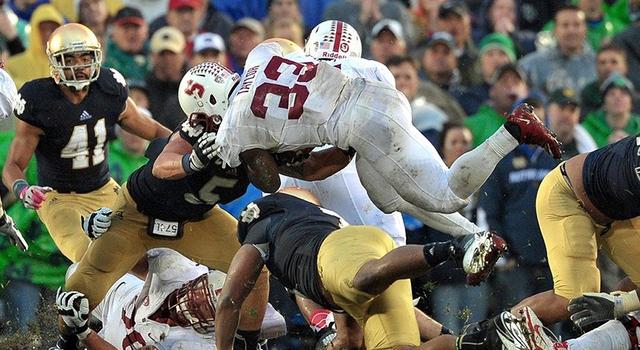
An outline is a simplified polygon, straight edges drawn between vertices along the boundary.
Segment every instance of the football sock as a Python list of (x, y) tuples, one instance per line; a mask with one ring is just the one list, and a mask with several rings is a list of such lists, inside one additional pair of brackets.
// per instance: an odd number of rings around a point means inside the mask
[(631, 342), (626, 328), (625, 328), (620, 321), (612, 320), (593, 330), (575, 339), (568, 340), (567, 342), (569, 350), (603, 350), (626, 349), (631, 349)]

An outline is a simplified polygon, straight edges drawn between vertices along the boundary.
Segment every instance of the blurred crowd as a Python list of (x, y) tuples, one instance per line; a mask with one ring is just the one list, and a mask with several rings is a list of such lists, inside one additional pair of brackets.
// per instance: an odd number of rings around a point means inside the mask
[[(263, 40), (274, 37), (286, 38), (302, 46), (309, 30), (324, 19), (339, 19), (352, 25), (362, 38), (363, 56), (386, 64), (395, 78), (397, 87), (411, 102), (414, 124), (436, 147), (447, 165), (497, 131), (513, 107), (527, 101), (563, 143), (566, 159), (640, 132), (640, 118), (635, 86), (640, 86), (640, 0), (448, 0), (5, 0), (0, 13), (0, 55), (19, 89), (26, 81), (49, 76), (49, 62), (44, 48), (52, 31), (66, 22), (79, 22), (92, 29), (102, 43), (103, 66), (116, 69), (127, 79), (129, 93), (141, 110), (172, 130), (186, 117), (178, 105), (177, 90), (182, 76), (190, 67), (207, 60), (218, 61), (241, 74), (248, 53)], [(443, 266), (423, 278), (414, 281), (414, 294), (424, 297), (419, 305), (448, 327), (458, 332), (465, 323), (480, 320), (516, 303), (524, 297), (553, 287), (535, 211), (535, 196), (542, 178), (559, 163), (540, 149), (522, 145), (505, 158), (463, 214), (482, 227), (496, 231), (509, 242), (510, 250), (489, 282), (479, 287), (465, 287), (462, 273), (451, 272), (452, 266)], [(2, 188), (3, 202), (32, 246), (23, 254), (4, 242), (0, 252), (1, 291), (0, 332), (7, 334), (28, 327), (40, 305), (51, 301), (52, 291), (63, 283), (68, 261), (60, 254), (34, 212), (12, 203), (10, 191)], [(121, 130), (110, 144), (110, 162), (113, 178), (121, 182), (144, 161), (146, 142)], [(447, 237), (405, 215), (409, 244), (443, 240)], [(290, 330), (304, 329), (304, 321), (283, 295), (275, 290), (272, 302), (287, 312)], [(4, 164), (13, 131), (13, 120), (0, 123), (0, 164)], [(602, 260), (604, 283), (613, 283), (619, 273)], [(282, 348), (303, 347), (301, 338), (290, 337)], [(27, 182), (36, 183), (35, 166), (31, 165)], [(244, 199), (244, 203), (261, 194), (254, 188)], [(242, 204), (233, 203), (227, 208), (235, 215)]]

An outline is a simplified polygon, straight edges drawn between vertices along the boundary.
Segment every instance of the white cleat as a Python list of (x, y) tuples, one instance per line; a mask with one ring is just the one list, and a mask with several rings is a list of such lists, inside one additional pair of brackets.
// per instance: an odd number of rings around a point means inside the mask
[(465, 251), (463, 259), (463, 268), (467, 275), (466, 280), (468, 285), (477, 285), (487, 278), (492, 271), (498, 259), (503, 255), (506, 250), (506, 243), (503, 238), (492, 232), (487, 231), (474, 234), (474, 239), (465, 244)]

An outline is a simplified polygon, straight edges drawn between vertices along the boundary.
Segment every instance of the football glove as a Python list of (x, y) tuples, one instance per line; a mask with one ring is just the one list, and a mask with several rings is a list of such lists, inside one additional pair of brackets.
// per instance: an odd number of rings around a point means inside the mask
[(204, 170), (209, 165), (211, 161), (218, 153), (218, 147), (220, 146), (215, 144), (216, 132), (209, 132), (201, 135), (193, 147), (192, 151), (188, 157), (188, 168), (184, 168), (187, 173), (191, 173)]
[(571, 300), (567, 310), (572, 314), (570, 317), (575, 324), (582, 329), (590, 329), (597, 325), (609, 320), (618, 318), (629, 312), (634, 311), (640, 308), (640, 303), (636, 291), (630, 292), (615, 292), (610, 294), (604, 293), (586, 293), (581, 297)]
[(97, 239), (108, 230), (111, 225), (111, 218), (112, 210), (109, 208), (103, 207), (93, 212), (92, 212), (88, 218), (82, 217), (82, 224), (83, 230), (88, 237), (92, 239)]
[(64, 331), (68, 331), (77, 336), (79, 340), (83, 340), (88, 336), (91, 331), (88, 326), (89, 314), (90, 313), (88, 300), (82, 293), (74, 291), (62, 292), (59, 287), (56, 297), (56, 305), (58, 313), (62, 320), (64, 325), (67, 329)]
[(0, 235), (6, 236), (12, 244), (22, 251), (26, 251), (28, 249), (28, 245), (21, 233), (16, 226), (12, 218), (5, 213), (1, 219), (0, 217), (0, 222), (4, 222), (0, 227)]
[(22, 201), (24, 206), (29, 209), (39, 209), (44, 201), (47, 193), (53, 190), (52, 188), (47, 186), (27, 185), (20, 190), (18, 196)]

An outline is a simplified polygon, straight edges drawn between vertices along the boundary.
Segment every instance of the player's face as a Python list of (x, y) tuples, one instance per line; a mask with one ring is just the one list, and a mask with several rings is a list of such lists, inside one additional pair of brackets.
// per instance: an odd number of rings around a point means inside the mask
[(63, 58), (64, 62), (64, 66), (68, 67), (71, 66), (77, 66), (77, 68), (65, 68), (64, 70), (65, 78), (69, 80), (83, 80), (91, 78), (92, 72), (91, 65), (94, 59), (93, 54), (87, 52), (78, 53), (66, 54)]

